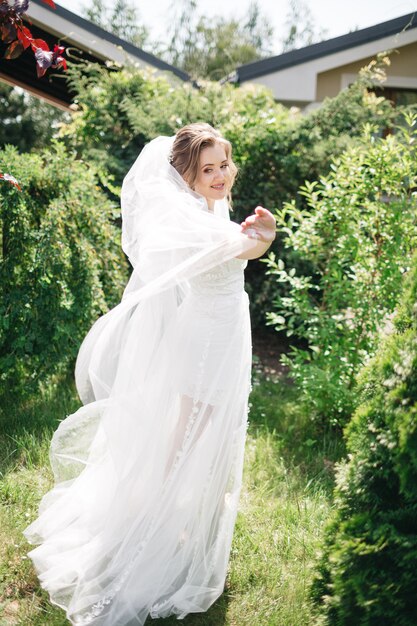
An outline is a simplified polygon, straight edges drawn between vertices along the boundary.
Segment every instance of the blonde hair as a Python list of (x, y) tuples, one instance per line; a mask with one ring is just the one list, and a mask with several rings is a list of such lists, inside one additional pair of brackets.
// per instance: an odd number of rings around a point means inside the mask
[(205, 148), (219, 144), (223, 146), (228, 160), (231, 175), (227, 197), (230, 204), (231, 201), (231, 189), (235, 180), (238, 170), (232, 159), (232, 148), (231, 143), (209, 124), (200, 122), (190, 124), (179, 130), (176, 134), (171, 153), (170, 162), (192, 189), (199, 173), (199, 160), (201, 151)]

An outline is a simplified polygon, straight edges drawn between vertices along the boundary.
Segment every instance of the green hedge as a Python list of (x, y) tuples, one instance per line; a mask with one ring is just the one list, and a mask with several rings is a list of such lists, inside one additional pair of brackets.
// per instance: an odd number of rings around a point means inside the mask
[(15, 148), (7, 146), (0, 156), (0, 171), (13, 175), (23, 188), (21, 192), (6, 181), (1, 181), (0, 214), (2, 233), (2, 256), (0, 266), (0, 280), (3, 289), (0, 304), (0, 367), (1, 393), (15, 393), (21, 397), (37, 389), (43, 383), (72, 366), (81, 341), (93, 321), (118, 301), (127, 278), (127, 264), (120, 246), (120, 232), (113, 219), (120, 211), (98, 187), (94, 170), (78, 160), (61, 145), (56, 143), (39, 154), (19, 154)]
[(415, 257), (402, 301), (394, 320), (395, 331), (384, 339), (376, 356), (361, 373), (359, 380), (362, 401), (346, 431), (349, 459), (338, 468), (334, 517), (328, 527), (317, 577), (312, 590), (324, 624), (346, 626), (350, 625), (367, 626), (415, 626), (417, 622), (417, 604), (415, 600), (417, 556), (417, 257)]
[[(101, 172), (101, 180), (115, 200), (123, 177), (145, 143), (159, 134), (173, 134), (186, 123), (204, 120), (219, 128), (232, 142), (236, 161), (240, 170), (234, 190), (234, 219), (241, 222), (259, 203), (271, 210), (279, 209), (284, 202), (296, 197), (298, 205), (304, 205), (304, 198), (297, 193), (304, 180), (315, 181), (329, 171), (330, 162), (360, 137), (364, 123), (372, 123), (379, 133), (392, 122), (393, 109), (385, 98), (377, 98), (367, 89), (373, 76), (372, 68), (363, 73), (357, 82), (334, 98), (326, 100), (320, 108), (304, 115), (287, 109), (274, 101), (271, 92), (258, 85), (237, 86), (204, 81), (197, 90), (189, 84), (135, 68), (109, 70), (93, 65), (84, 67), (76, 66), (70, 69), (71, 85), (76, 93), (79, 108), (71, 123), (62, 128), (62, 138), (85, 159), (94, 162)], [(285, 293), (285, 286), (266, 276), (261, 263), (253, 262), (248, 267), (246, 274), (254, 325), (263, 325), (272, 300), (276, 295)], [(282, 248), (282, 238), (278, 238), (273, 249), (277, 252)]]
[(294, 200), (277, 213), (278, 232), (282, 234), (286, 250), (281, 251), (278, 258), (271, 255), (267, 261), (270, 277), (287, 286), (285, 297), (277, 297), (268, 318), (273, 325), (299, 341), (284, 358), (301, 392), (300, 400), (304, 400), (311, 417), (325, 424), (345, 424), (355, 407), (355, 378), (358, 370), (376, 348), (379, 328), (398, 303), (402, 275), (409, 267), (411, 254), (417, 249), (417, 198), (413, 191), (417, 183), (417, 115), (406, 115), (400, 132), (376, 139), (369, 128), (361, 139), (335, 160), (330, 173), (316, 182), (306, 184), (300, 190), (306, 201), (306, 208), (300, 208)]

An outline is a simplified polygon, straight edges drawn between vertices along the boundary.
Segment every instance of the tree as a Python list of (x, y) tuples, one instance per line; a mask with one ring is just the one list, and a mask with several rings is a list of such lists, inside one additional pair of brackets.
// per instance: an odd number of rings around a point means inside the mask
[(44, 147), (54, 136), (61, 122), (70, 122), (70, 114), (55, 107), (34, 96), (32, 96), (19, 87), (14, 88), (4, 83), (0, 83), (0, 150), (4, 149), (5, 145), (10, 144), (14, 146), (21, 152), (27, 152)]
[(103, 0), (91, 0), (89, 5), (84, 5), (82, 9), (85, 17), (102, 28), (127, 41), (138, 47), (143, 47), (147, 43), (149, 36), (149, 32), (146, 26), (140, 23), (140, 15), (136, 6), (127, 0), (116, 0), (111, 6), (111, 8), (107, 6)]
[(170, 32), (170, 42), (168, 46), (160, 51), (167, 61), (189, 73), (195, 79), (201, 78), (217, 80), (225, 76), (238, 66), (262, 58), (271, 54), (273, 34), (273, 29), (261, 14), (258, 3), (254, 2), (250, 5), (246, 16), (240, 19), (227, 20), (221, 17), (215, 17), (208, 22), (207, 16), (197, 15), (197, 0), (183, 0), (182, 6), (173, 16)]
[(215, 17), (209, 21), (207, 17), (198, 13), (197, 0), (185, 0), (173, 9), (171, 24), (168, 34), (169, 43), (150, 41), (148, 29), (140, 21), (137, 9), (127, 0), (117, 0), (113, 8), (109, 9), (102, 0), (91, 0), (89, 5), (84, 7), (84, 16), (97, 25), (138, 46), (152, 48), (152, 52), (162, 57), (167, 61), (189, 73), (193, 78), (217, 80), (227, 75), (239, 65), (256, 60), (271, 54), (272, 48), (273, 29), (261, 13), (258, 3), (252, 1), (244, 18), (228, 20), (221, 17)]
[(286, 52), (313, 44), (323, 40), (326, 35), (326, 30), (322, 28), (318, 29), (308, 3), (303, 0), (289, 0), (289, 10), (287, 14), (286, 23), (288, 30), (288, 34), (282, 41), (282, 53)]

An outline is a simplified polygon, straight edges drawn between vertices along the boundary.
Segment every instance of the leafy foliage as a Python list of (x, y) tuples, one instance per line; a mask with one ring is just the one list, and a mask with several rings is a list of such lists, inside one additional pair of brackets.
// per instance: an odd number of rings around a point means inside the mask
[(408, 270), (408, 260), (417, 243), (416, 227), (417, 223), (417, 169), (416, 152), (417, 116), (409, 114), (406, 118), (408, 125), (383, 139), (374, 137), (370, 125), (366, 129), (361, 143), (351, 147), (333, 162), (331, 172), (317, 181), (305, 184), (300, 191), (306, 202), (306, 207), (299, 208), (294, 200), (285, 204), (277, 214), (279, 231), (284, 235), (284, 243), (301, 261), (297, 268), (271, 254), (267, 260), (269, 274), (289, 287), (288, 294), (275, 300), (275, 310), (269, 314), (269, 323), (304, 342), (304, 347), (294, 346), (290, 354), (284, 357), (313, 417), (326, 422), (343, 424), (355, 405), (355, 373), (375, 347), (377, 330), (383, 325), (397, 303), (403, 273)]
[(81, 341), (95, 319), (118, 301), (127, 275), (127, 266), (120, 248), (118, 231), (113, 222), (114, 206), (97, 186), (93, 169), (78, 161), (58, 143), (54, 143), (52, 148), (39, 154), (19, 154), (15, 148), (8, 146), (0, 156), (0, 167), (13, 172), (20, 183), (22, 191), (1, 181), (0, 212), (2, 231), (2, 257), (0, 267), (0, 279), (3, 289), (0, 305), (0, 374), (2, 392), (28, 394), (55, 375), (65, 371), (73, 363)]
[(348, 460), (339, 465), (334, 513), (328, 525), (318, 571), (312, 590), (312, 594), (325, 621), (321, 623), (345, 626), (353, 624), (414, 626), (417, 622), (417, 607), (415, 601), (415, 566), (417, 558), (417, 323), (416, 307), (417, 287), (417, 258), (415, 255), (406, 290), (394, 319), (395, 332), (383, 340), (376, 355), (360, 373), (359, 380), (361, 403), (346, 431)]
[(83, 7), (83, 13), (91, 21), (108, 31), (161, 58), (186, 72), (195, 80), (218, 80), (230, 73), (238, 66), (270, 55), (273, 38), (273, 30), (266, 17), (262, 15), (257, 0), (252, 1), (245, 15), (230, 19), (219, 16), (209, 17), (199, 12), (197, 0), (185, 0), (170, 4), (168, 16), (169, 26), (165, 34), (157, 41), (151, 39), (149, 31), (141, 18), (137, 7), (128, 0), (118, 0), (110, 6), (103, 0), (90, 0), (89, 4)]
[(185, 71), (194, 79), (219, 80), (235, 70), (237, 66), (270, 56), (273, 38), (273, 29), (265, 17), (261, 13), (258, 2), (252, 1), (245, 15), (239, 18), (227, 19), (218, 16), (210, 17), (198, 14), (196, 0), (184, 0), (177, 13), (173, 15), (170, 35), (171, 39), (167, 47), (161, 47), (160, 53), (166, 60)]
[[(271, 126), (266, 111), (273, 110), (275, 130), (290, 118), (285, 108), (275, 103), (270, 93), (264, 88), (245, 87), (237, 89), (231, 84), (220, 85), (209, 81), (202, 83), (198, 89), (187, 83), (133, 67), (110, 71), (97, 65), (90, 64), (84, 68), (72, 66), (68, 71), (71, 86), (77, 93), (79, 111), (75, 113), (71, 122), (63, 126), (60, 135), (80, 155), (100, 165), (102, 170), (108, 172), (109, 179), (119, 186), (124, 176), (145, 143), (160, 134), (171, 135), (187, 123), (203, 120), (228, 131), (234, 127), (243, 131), (248, 127)], [(235, 150), (238, 162), (239, 154)]]
[(13, 145), (21, 152), (27, 152), (45, 147), (51, 140), (58, 129), (60, 122), (70, 121), (70, 114), (46, 103), (38, 98), (29, 94), (20, 88), (14, 88), (4, 83), (0, 83), (0, 149), (4, 148), (7, 143)]
[(91, 0), (89, 5), (83, 6), (83, 13), (87, 19), (93, 23), (138, 47), (142, 47), (147, 44), (149, 36), (148, 28), (140, 23), (140, 18), (137, 6), (128, 0), (117, 0), (109, 6), (102, 0)]
[[(368, 90), (374, 72), (370, 70), (348, 89), (343, 91), (335, 98), (326, 100), (321, 108), (305, 115), (287, 109), (275, 102), (270, 92), (261, 86), (248, 85), (237, 88), (230, 84), (221, 85), (207, 80), (197, 90), (189, 84), (132, 67), (108, 70), (95, 65), (68, 68), (71, 86), (76, 91), (79, 109), (70, 123), (62, 127), (61, 136), (83, 158), (94, 163), (101, 173), (101, 181), (115, 199), (121, 181), (145, 143), (159, 134), (170, 135), (187, 123), (204, 120), (219, 128), (231, 141), (240, 173), (233, 192), (235, 213), (233, 219), (240, 221), (259, 204), (274, 210), (296, 195), (300, 186), (305, 180), (312, 181), (327, 173), (333, 158), (357, 141), (364, 123), (373, 123), (380, 131), (390, 123), (394, 114), (389, 103), (382, 97), (377, 98)], [(286, 294), (286, 286), (264, 275), (259, 261), (248, 266), (247, 274), (254, 325), (263, 324), (271, 301), (277, 294)], [(295, 262), (294, 254), (290, 250), (284, 252), (286, 261)], [(278, 238), (274, 248), (276, 254), (282, 246), (282, 239)], [(299, 195), (297, 202), (303, 206), (305, 199)]]
[[(376, 98), (370, 88), (376, 77), (373, 63), (369, 68), (365, 68), (356, 82), (333, 98), (326, 99), (320, 108), (304, 115), (288, 113), (286, 119), (278, 114), (277, 106), (269, 101), (261, 102), (254, 93), (252, 104), (238, 116), (230, 118), (223, 127), (228, 138), (232, 141), (240, 168), (240, 175), (234, 190), (235, 206), (254, 207), (259, 204), (277, 210), (290, 199), (295, 199), (297, 207), (309, 209), (306, 198), (297, 192), (305, 181), (312, 182), (318, 180), (328, 172), (334, 159), (359, 141), (364, 124), (371, 124), (381, 135), (384, 128), (393, 123), (394, 112), (388, 102), (382, 97)], [(250, 264), (246, 273), (251, 297), (253, 321), (257, 325), (263, 324), (273, 300), (288, 295), (288, 283), (275, 281), (275, 276), (265, 276), (260, 261)], [(298, 252), (283, 246), (284, 232), (279, 232), (272, 250), (287, 265), (303, 273), (307, 265)], [(374, 63), (379, 70), (381, 65), (379, 61)], [(251, 111), (257, 107), (256, 115)]]
[(282, 42), (282, 52), (287, 52), (291, 50), (301, 48), (316, 43), (325, 39), (327, 34), (326, 30), (317, 26), (308, 3), (303, 0), (289, 0), (289, 8), (286, 19), (287, 34)]

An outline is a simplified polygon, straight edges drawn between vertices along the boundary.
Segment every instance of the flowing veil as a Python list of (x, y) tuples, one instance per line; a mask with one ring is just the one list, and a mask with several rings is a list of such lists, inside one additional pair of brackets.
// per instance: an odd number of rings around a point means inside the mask
[(87, 336), (78, 354), (75, 374), (78, 392), (84, 404), (92, 400), (108, 396), (117, 367), (117, 357), (124, 332), (122, 319), (127, 320), (138, 303), (159, 295), (161, 304), (168, 301), (175, 294), (178, 298), (188, 279), (246, 251), (255, 245), (253, 240), (242, 234), (238, 225), (229, 221), (229, 210), (226, 200), (215, 202), (215, 215), (209, 214), (205, 199), (191, 190), (168, 160), (175, 136), (155, 139), (145, 146), (123, 181), (121, 196), (122, 220), (122, 246), (134, 270), (124, 292), (121, 304), (99, 320)]
[[(245, 435), (250, 363), (250, 331), (246, 310), (247, 300), (236, 299), (226, 316), (235, 316), (231, 342), (208, 376), (206, 366), (209, 347), (216, 337), (216, 312), (209, 299), (202, 309), (184, 306), (192, 281), (240, 261), (234, 257), (256, 245), (229, 217), (227, 201), (215, 202), (214, 213), (209, 212), (205, 199), (192, 191), (168, 160), (175, 137), (157, 137), (144, 148), (123, 181), (121, 196), (122, 222), (122, 247), (134, 268), (119, 304), (96, 321), (80, 346), (75, 369), (76, 386), (83, 406), (61, 421), (51, 441), (50, 458), (56, 484), (41, 500), (38, 518), (23, 532), (28, 540), (37, 546), (30, 553), (43, 587), (49, 592), (52, 602), (63, 608), (72, 624), (102, 626), (142, 625), (149, 613), (155, 617), (206, 610), (222, 591), (236, 512), (242, 465), (242, 446)], [(200, 391), (204, 382), (205, 394), (189, 399), (181, 393), (179, 372), (197, 350), (189, 335), (205, 340), (196, 376)], [(177, 428), (185, 414), (188, 421), (182, 430)]]

